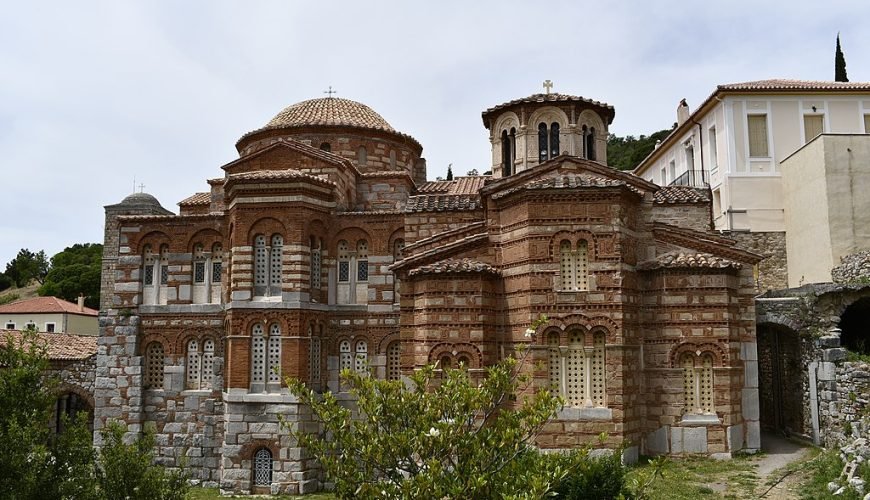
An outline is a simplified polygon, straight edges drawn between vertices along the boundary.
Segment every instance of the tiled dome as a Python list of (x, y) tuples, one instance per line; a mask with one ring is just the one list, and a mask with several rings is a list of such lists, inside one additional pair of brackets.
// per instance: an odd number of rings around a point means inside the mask
[(391, 125), (380, 115), (364, 104), (347, 99), (328, 97), (308, 100), (291, 105), (280, 112), (270, 121), (266, 124), (265, 128), (275, 128), (317, 125), (338, 126), (349, 126), (395, 132)]

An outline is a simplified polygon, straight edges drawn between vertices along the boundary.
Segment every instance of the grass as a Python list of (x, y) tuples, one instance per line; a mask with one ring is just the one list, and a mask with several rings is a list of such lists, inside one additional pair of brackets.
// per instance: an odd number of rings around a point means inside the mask
[(300, 496), (278, 495), (277, 496), (263, 495), (221, 496), (218, 488), (203, 488), (193, 487), (190, 491), (187, 497), (188, 500), (212, 500), (230, 498), (243, 498), (247, 499), (254, 498), (266, 498), (280, 500), (289, 500), (293, 499), (306, 500), (336, 500), (335, 496), (329, 493), (319, 493)]
[[(654, 481), (646, 492), (651, 500), (691, 500), (719, 498), (753, 498), (757, 480), (755, 468), (750, 457), (738, 456), (730, 460), (716, 460), (704, 457), (692, 457), (668, 460), (662, 470), (662, 476)], [(639, 464), (631, 469), (626, 477), (629, 482), (645, 482), (653, 472), (652, 466), (644, 459)]]
[[(835, 496), (826, 488), (829, 482), (837, 480), (842, 472), (844, 465), (840, 458), (837, 449), (820, 451), (815, 458), (802, 464), (803, 468), (802, 474), (805, 478), (800, 485), (798, 492), (801, 499), (811, 500), (822, 499), (859, 500), (863, 497), (848, 487), (841, 495)], [(866, 480), (870, 477), (870, 471), (866, 466), (862, 466), (859, 470), (860, 475)]]

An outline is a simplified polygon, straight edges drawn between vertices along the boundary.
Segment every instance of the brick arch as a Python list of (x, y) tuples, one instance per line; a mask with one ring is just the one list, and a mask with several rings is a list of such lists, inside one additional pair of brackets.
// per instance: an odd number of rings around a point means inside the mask
[(78, 385), (72, 384), (68, 382), (61, 382), (54, 390), (55, 398), (65, 394), (72, 393), (83, 399), (88, 404), (88, 410), (91, 420), (93, 417), (95, 407), (95, 403), (93, 393)]
[(273, 462), (279, 460), (279, 454), (280, 448), (279, 444), (272, 440), (264, 439), (253, 439), (242, 446), (238, 455), (242, 460), (253, 460), (253, 454), (258, 450), (262, 448), (269, 449), (272, 455)]
[(212, 339), (215, 344), (215, 356), (220, 356), (222, 353), (222, 345), (220, 332), (216, 330), (210, 329), (197, 328), (184, 330), (177, 336), (177, 342), (176, 346), (177, 352), (183, 355), (187, 355), (187, 345), (190, 340), (197, 339), (201, 346), (205, 339)]
[(439, 360), (443, 354), (449, 354), (451, 358), (455, 358), (462, 354), (468, 354), (472, 362), (473, 366), (469, 366), (469, 368), (476, 368), (483, 365), (482, 354), (476, 345), (469, 343), (440, 343), (435, 345), (430, 349), (428, 357), (428, 363), (433, 364)]
[(602, 328), (607, 330), (608, 334), (615, 334), (620, 330), (620, 326), (616, 322), (605, 316), (597, 316), (591, 317), (580, 314), (573, 314), (563, 317), (549, 317), (547, 322), (539, 326), (535, 334), (539, 334), (551, 328), (557, 328), (564, 331), (570, 328), (580, 326), (586, 333), (596, 328)]
[(139, 254), (143, 253), (146, 245), (151, 245), (152, 251), (155, 255), (159, 253), (159, 249), (164, 245), (169, 245), (170, 249), (172, 248), (172, 240), (166, 232), (158, 231), (151, 231), (137, 238), (131, 238), (130, 246), (134, 253)]
[(679, 358), (685, 353), (690, 353), (694, 356), (700, 357), (707, 353), (713, 354), (714, 367), (725, 367), (728, 360), (728, 356), (722, 346), (718, 344), (710, 342), (701, 343), (687, 342), (683, 342), (674, 346), (671, 350), (669, 357), (670, 364), (672, 368), (679, 368)]
[(170, 342), (169, 338), (163, 333), (150, 333), (143, 337), (140, 343), (139, 348), (140, 355), (144, 356), (147, 346), (153, 342), (157, 342), (161, 344), (164, 352), (164, 356), (177, 354), (174, 352), (175, 344)]
[(223, 235), (219, 232), (211, 228), (206, 228), (198, 231), (192, 235), (188, 239), (186, 246), (188, 252), (192, 253), (194, 251), (194, 247), (198, 244), (202, 245), (204, 251), (211, 251), (215, 243), (222, 243), (223, 239)]
[(337, 250), (338, 242), (342, 240), (347, 241), (349, 250), (352, 252), (356, 252), (357, 242), (360, 240), (366, 240), (372, 249), (373, 247), (373, 241), (371, 235), (363, 229), (359, 227), (349, 227), (341, 230), (335, 235), (330, 243), (329, 248), (331, 255), (337, 255)]
[(268, 243), (273, 235), (278, 234), (285, 236), (286, 234), (286, 228), (282, 222), (272, 217), (262, 217), (252, 224), (248, 232), (246, 241), (252, 244), (256, 235), (261, 234), (265, 236)]
[(397, 341), (401, 341), (399, 332), (395, 332), (387, 335), (382, 338), (377, 347), (377, 354), (386, 354), (387, 349), (392, 342)]
[(800, 332), (800, 324), (794, 319), (784, 315), (768, 312), (757, 316), (756, 323), (756, 332), (761, 325), (768, 325), (779, 326), (788, 328), (796, 332)]
[(538, 124), (545, 121), (548, 127), (554, 122), (559, 123), (560, 129), (562, 131), (567, 131), (567, 127), (569, 124), (569, 119), (565, 112), (556, 106), (544, 106), (537, 109), (530, 115), (527, 123), (530, 130), (533, 130), (536, 134), (537, 130)]
[(306, 225), (305, 232), (310, 236), (315, 236), (321, 238), (322, 240), (326, 240), (328, 235), (328, 228), (326, 224), (322, 220), (318, 219), (314, 219), (307, 222)]
[(502, 131), (507, 130), (509, 133), (511, 128), (520, 129), (520, 120), (517, 114), (512, 111), (507, 111), (500, 115), (493, 128), (493, 133), (500, 138)]
[(552, 236), (549, 243), (550, 257), (556, 260), (559, 256), (560, 245), (563, 240), (567, 240), (571, 243), (572, 247), (576, 246), (577, 242), (581, 240), (585, 240), (587, 244), (587, 257), (590, 261), (593, 260), (595, 247), (593, 237), (593, 233), (587, 230), (580, 230), (576, 231), (559, 231)]
[(387, 242), (388, 246), (389, 254), (392, 255), (393, 249), (396, 241), (400, 239), (404, 241), (404, 229), (405, 228), (401, 227), (394, 230), (389, 237)]

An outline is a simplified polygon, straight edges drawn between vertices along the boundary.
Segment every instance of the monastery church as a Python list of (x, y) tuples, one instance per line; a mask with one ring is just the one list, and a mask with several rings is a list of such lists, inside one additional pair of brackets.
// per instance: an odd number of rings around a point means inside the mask
[[(502, 103), (481, 113), (492, 147), (491, 174), (428, 182), (422, 145), (362, 103), (331, 96), (293, 104), (235, 143), (240, 156), (217, 169), (206, 190), (182, 200), (175, 215), (146, 193), (133, 194), (106, 208), (99, 345), (94, 400), (96, 429), (115, 418), (127, 423), (131, 432), (154, 428), (160, 463), (178, 467), (183, 457), (194, 478), (229, 493), (306, 493), (322, 489), (322, 478), (313, 460), (278, 425), (279, 414), (304, 428), (317, 430), (311, 416), (286, 389), (282, 377), (300, 377), (316, 390), (340, 393), (339, 370), (362, 370), (377, 378), (397, 379), (428, 363), (466, 368), (473, 378), (522, 346), (531, 348), (535, 387), (553, 389), (567, 402), (537, 440), (540, 448), (563, 449), (590, 443), (606, 432), (608, 448), (627, 442), (626, 456), (693, 453), (721, 456), (760, 448), (753, 267), (762, 258), (712, 230), (710, 191), (684, 186), (665, 187), (607, 166), (607, 136), (616, 112), (612, 106), (587, 98), (550, 92)], [(529, 338), (525, 331), (544, 313), (550, 319)]]

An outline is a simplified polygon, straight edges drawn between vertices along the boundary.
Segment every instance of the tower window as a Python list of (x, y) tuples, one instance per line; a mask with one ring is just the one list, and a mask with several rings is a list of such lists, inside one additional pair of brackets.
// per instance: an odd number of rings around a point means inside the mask
[(159, 389), (163, 389), (164, 369), (165, 362), (163, 345), (158, 342), (151, 342), (146, 349), (145, 362), (145, 375), (144, 380), (146, 388)]

